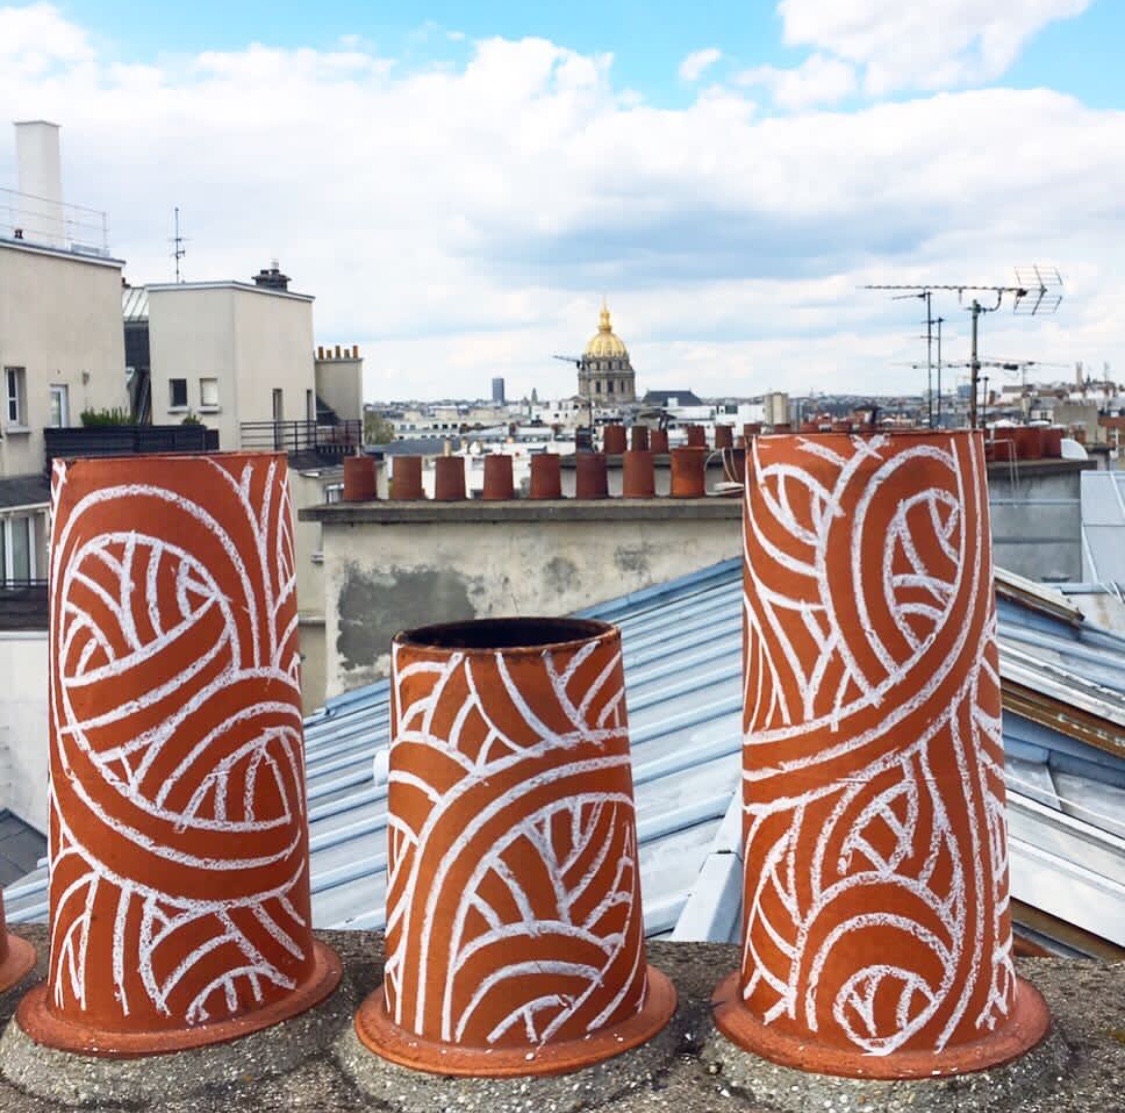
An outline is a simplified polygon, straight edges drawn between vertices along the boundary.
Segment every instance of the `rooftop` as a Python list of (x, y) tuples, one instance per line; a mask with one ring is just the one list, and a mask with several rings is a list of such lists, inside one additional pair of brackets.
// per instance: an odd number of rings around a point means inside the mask
[[(674, 979), (681, 1004), (667, 1032), (647, 1047), (576, 1074), (525, 1080), (452, 1079), (413, 1073), (385, 1064), (359, 1047), (351, 1025), (354, 1006), (378, 985), (382, 974), (382, 937), (370, 932), (322, 932), (319, 936), (338, 950), (345, 963), (345, 983), (331, 1000), (303, 1017), (225, 1046), (139, 1060), (96, 1060), (37, 1049), (10, 1026), (0, 1047), (7, 1078), (0, 1076), (0, 1113), (52, 1113), (73, 1107), (172, 1113), (275, 1113), (279, 1110), (309, 1109), (324, 1113), (355, 1113), (372, 1107), (410, 1113), (437, 1113), (444, 1110), (533, 1111), (607, 1110), (613, 1113), (729, 1113), (731, 1109), (762, 1113), (782, 1107), (922, 1113), (980, 1110), (1046, 1113), (1120, 1110), (1120, 1079), (1125, 1076), (1125, 1035), (1121, 1028), (1120, 1001), (1125, 998), (1125, 965), (1037, 959), (1018, 959), (1019, 971), (1045, 994), (1055, 1023), (1054, 1035), (1014, 1065), (952, 1079), (901, 1084), (804, 1075), (731, 1050), (713, 1031), (708, 1000), (716, 982), (738, 962), (737, 946), (650, 942), (648, 959)], [(17, 931), (35, 944), (41, 957), (36, 977), (45, 974), (46, 931), (24, 926)], [(0, 996), (0, 1024), (7, 1024), (28, 981)]]

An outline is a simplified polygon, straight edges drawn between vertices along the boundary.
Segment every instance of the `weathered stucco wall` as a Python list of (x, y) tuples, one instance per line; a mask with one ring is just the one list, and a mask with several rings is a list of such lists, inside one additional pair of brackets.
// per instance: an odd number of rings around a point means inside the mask
[(989, 470), (990, 509), (995, 563), (1006, 570), (1034, 579), (1081, 581), (1083, 574), (1081, 535), (1081, 511), (1080, 478), (1082, 470), (1095, 467), (1093, 462), (1034, 461), (1021, 463), (1014, 470), (1002, 465), (992, 465)]
[(735, 498), (675, 501), (578, 503), (408, 504), (362, 507), (346, 506), (319, 508), (324, 528), (324, 568), (326, 591), (326, 692), (330, 697), (388, 674), (390, 641), (399, 630), (429, 623), (500, 615), (565, 614), (736, 556), (740, 550), (739, 502)]
[(45, 833), (47, 829), (48, 712), (48, 633), (44, 631), (0, 632), (0, 675), (3, 679), (4, 697), (0, 701), (0, 746), (4, 747), (0, 760), (4, 768), (2, 800), (0, 807), (9, 807), (18, 817)]

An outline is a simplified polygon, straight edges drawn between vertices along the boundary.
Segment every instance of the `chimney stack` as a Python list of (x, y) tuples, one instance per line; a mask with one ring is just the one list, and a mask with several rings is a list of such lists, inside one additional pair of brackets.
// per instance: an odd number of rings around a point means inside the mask
[(65, 247), (61, 178), (59, 125), (42, 120), (15, 122), (17, 162), (17, 190), (19, 194), (19, 229), (23, 232), (19, 238), (54, 247)]
[(286, 292), (291, 278), (280, 271), (278, 260), (273, 259), (269, 268), (263, 268), (253, 278), (254, 284), (260, 288)]

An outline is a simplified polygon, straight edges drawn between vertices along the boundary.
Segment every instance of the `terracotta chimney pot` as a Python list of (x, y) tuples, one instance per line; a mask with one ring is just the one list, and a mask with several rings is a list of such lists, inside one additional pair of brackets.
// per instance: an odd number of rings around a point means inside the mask
[(607, 424), (603, 430), (603, 443), (605, 456), (620, 455), (626, 450), (626, 428), (620, 424)]
[(729, 1039), (756, 1054), (804, 1070), (859, 1077), (920, 1078), (984, 1069), (1013, 1059), (1042, 1039), (1050, 1024), (1044, 999), (1013, 970), (999, 678), (986, 469), (980, 432), (864, 435), (828, 434), (755, 438), (749, 451), (744, 502), (744, 559), (743, 954), (741, 969), (720, 985), (713, 1001), (716, 1023)]
[(707, 448), (706, 430), (702, 425), (694, 424), (686, 426), (687, 439), (686, 443), (687, 447), (698, 448)]
[(552, 500), (562, 498), (561, 479), (561, 457), (555, 453), (542, 453), (531, 457), (530, 466), (530, 498)]
[(631, 449), (623, 454), (623, 495), (627, 498), (653, 498), (655, 494), (655, 473), (652, 452)]
[(494, 501), (510, 500), (514, 497), (513, 460), (510, 455), (493, 454), (485, 457), (482, 499)]
[(377, 467), (375, 457), (367, 455), (345, 457), (343, 464), (343, 500), (347, 502), (370, 501), (377, 499)]
[(636, 451), (648, 451), (650, 446), (649, 433), (649, 429), (646, 425), (634, 424), (630, 430), (630, 447)]
[(733, 427), (729, 425), (715, 425), (714, 444), (715, 449), (729, 449), (733, 447)]
[(37, 1043), (74, 1052), (113, 1056), (168, 1052), (232, 1039), (296, 1015), (327, 997), (342, 973), (337, 956), (312, 938), (293, 528), (285, 454), (231, 453), (55, 461), (52, 479), (50, 774), (50, 966), (47, 981), (22, 998), (17, 1022)]
[(434, 495), (435, 501), (457, 501), (466, 499), (465, 462), (464, 457), (447, 455), (435, 458)]
[(687, 446), (674, 448), (671, 452), (671, 496), (677, 498), (701, 498), (705, 496), (705, 469), (707, 453), (707, 448)]
[(602, 499), (608, 497), (608, 484), (606, 456), (600, 453), (581, 452), (575, 455), (576, 481), (576, 499)]
[(669, 450), (668, 435), (667, 430), (657, 429), (650, 432), (650, 450), (654, 455), (667, 454)]
[(34, 968), (37, 958), (34, 947), (20, 937), (7, 931), (3, 898), (0, 892), (0, 992), (4, 992), (16, 984)]
[(384, 982), (355, 1016), (357, 1035), (370, 1050), (400, 1065), (438, 1074), (489, 1076), (555, 1074), (588, 1066), (637, 1046), (661, 1031), (676, 1009), (672, 983), (645, 962), (624, 679), (618, 630), (604, 623), (571, 619), (499, 618), (424, 628), (396, 636), (392, 650), (392, 739), (389, 758), (387, 931)]
[(422, 457), (415, 455), (395, 455), (393, 459), (392, 477), (389, 497), (394, 500), (419, 500), (425, 498), (422, 476)]

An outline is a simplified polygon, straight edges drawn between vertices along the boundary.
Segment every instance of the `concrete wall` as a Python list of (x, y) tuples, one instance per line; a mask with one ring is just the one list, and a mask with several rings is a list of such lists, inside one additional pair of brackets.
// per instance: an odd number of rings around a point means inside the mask
[[(148, 286), (153, 423), (177, 423), (191, 411), (209, 426), (219, 430), (221, 448), (229, 451), (241, 447), (240, 424), (273, 421), (273, 389), (282, 389), (284, 420), (306, 421), (308, 391), (314, 391), (312, 298), (233, 283)], [(218, 378), (219, 404), (216, 410), (202, 407), (200, 379)], [(172, 408), (170, 404), (170, 379), (187, 379), (187, 407)]]
[(740, 504), (736, 499), (557, 504), (510, 503), (339, 505), (312, 510), (324, 526), (326, 692), (329, 697), (387, 675), (390, 640), (401, 629), (432, 622), (513, 614), (565, 614), (730, 558), (740, 552)]
[(1082, 575), (1080, 472), (1095, 467), (1093, 461), (1030, 461), (1019, 464), (1014, 470), (1004, 465), (990, 465), (989, 482), (994, 558), (995, 565), (1035, 580), (1058, 580), (1081, 581)]
[(2, 758), (6, 773), (1, 806), (10, 808), (19, 817), (43, 832), (47, 830), (48, 712), (48, 636), (46, 631), (0, 632), (0, 675), (3, 679), (4, 697), (0, 701), (0, 740), (7, 748)]
[[(5, 243), (0, 243), (0, 366), (25, 368), (25, 412), (18, 427), (9, 425), (6, 404), (0, 411), (0, 476), (40, 473), (44, 466), (43, 431), (51, 422), (51, 386), (67, 388), (70, 426), (79, 426), (83, 409), (128, 408), (121, 306), (121, 263)], [(0, 401), (7, 402), (6, 383), (0, 378)]]

